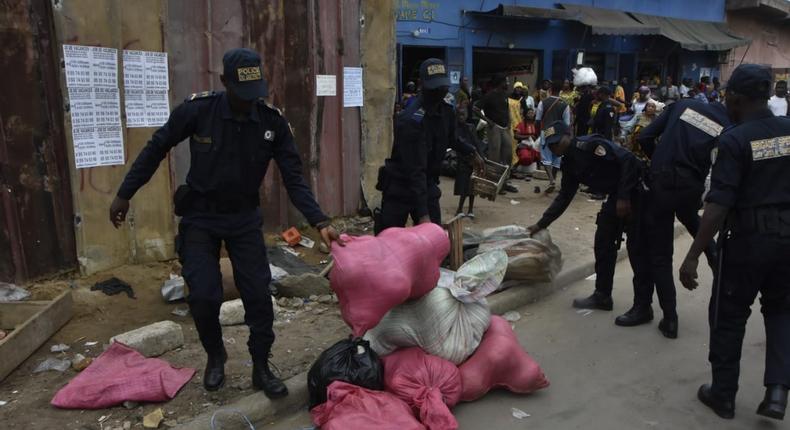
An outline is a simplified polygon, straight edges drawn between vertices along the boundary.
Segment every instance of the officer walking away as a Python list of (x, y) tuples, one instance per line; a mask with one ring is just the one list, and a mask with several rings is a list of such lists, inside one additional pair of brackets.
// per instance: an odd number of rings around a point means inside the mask
[(235, 280), (245, 307), (245, 320), (250, 330), (248, 345), (253, 362), (252, 384), (271, 398), (287, 396), (287, 388), (270, 370), (268, 361), (275, 336), (272, 328), (273, 314), (269, 285), (271, 277), (261, 230), (262, 225), (259, 190), (271, 159), (275, 159), (292, 202), (320, 232), (322, 238), (327, 244), (338, 239), (338, 235), (316, 202), (302, 175), (302, 166), (288, 123), (279, 110), (262, 100), (267, 96), (267, 84), (262, 74), (260, 54), (249, 49), (232, 49), (223, 58), (224, 74), (220, 77), (227, 91), (194, 94), (172, 112), (166, 124), (155, 132), (128, 172), (110, 208), (110, 219), (117, 229), (126, 218), (130, 200), (140, 187), (148, 182), (169, 150), (188, 137), (192, 162), (184, 185), (179, 187), (174, 197), (176, 214), (182, 216), (175, 245), (182, 264), (182, 272), (190, 291), (188, 301), (201, 342), (208, 356), (203, 385), (209, 392), (219, 389), (225, 381), (224, 364), (227, 359), (218, 318), (222, 297), (221, 274), (219, 265), (220, 251), (223, 241), (231, 261)]
[(634, 271), (634, 284), (651, 281), (645, 252), (639, 238), (638, 209), (640, 205), (640, 164), (633, 154), (599, 135), (593, 135), (571, 138), (569, 126), (562, 121), (555, 121), (544, 130), (547, 144), (555, 155), (563, 157), (561, 190), (538, 222), (529, 228), (531, 234), (546, 228), (567, 209), (581, 184), (585, 184), (594, 192), (608, 195), (597, 217), (597, 226), (594, 242), (596, 281), (595, 291), (590, 297), (574, 300), (573, 305), (575, 308), (613, 310), (612, 290), (617, 254), (623, 232), (627, 229), (628, 238), (627, 247), (631, 264)]
[[(650, 160), (651, 216), (651, 228), (647, 230), (655, 288), (664, 316), (658, 328), (668, 338), (677, 338), (678, 322), (676, 307), (676, 293), (673, 274), (674, 228), (675, 216), (683, 224), (691, 235), (695, 236), (699, 229), (700, 219), (698, 212), (701, 207), (706, 178), (710, 170), (716, 141), (723, 128), (730, 125), (724, 105), (719, 103), (705, 104), (693, 99), (683, 99), (668, 106), (665, 112), (639, 133), (637, 142)], [(642, 323), (648, 313), (644, 306), (650, 306), (653, 294), (653, 284), (645, 284), (643, 289), (636, 292), (637, 299), (643, 306), (633, 318), (635, 323)], [(711, 240), (705, 250), (710, 267), (715, 268), (715, 244)]]
[[(376, 234), (390, 227), (404, 227), (410, 215), (414, 225), (430, 222), (441, 224), (441, 210), (439, 202), (441, 191), (438, 186), (442, 160), (448, 147), (452, 147), (462, 156), (475, 155), (477, 150), (468, 140), (456, 140), (456, 121), (453, 106), (445, 101), (450, 82), (445, 65), (441, 60), (433, 58), (424, 61), (420, 67), (422, 90), (416, 101), (403, 111), (396, 120), (395, 138), (391, 156), (380, 169), (377, 187), (382, 193), (381, 211), (376, 216), (374, 229)], [(478, 168), (482, 167), (483, 159), (478, 156), (473, 161)]]
[(699, 231), (680, 269), (680, 280), (685, 287), (691, 290), (697, 287), (698, 258), (715, 234), (719, 232), (719, 261), (709, 311), (711, 332), (709, 358), (712, 370), (712, 383), (701, 386), (698, 392), (699, 399), (721, 417), (729, 419), (734, 418), (734, 403), (738, 385), (741, 351), (746, 324), (751, 312), (750, 308), (759, 291), (766, 332), (765, 396), (756, 413), (770, 418), (783, 419), (790, 385), (790, 266), (787, 259), (790, 254), (790, 118), (773, 116), (766, 103), (770, 95), (771, 72), (768, 67), (743, 63), (732, 72), (726, 92), (726, 106), (731, 120), (738, 125), (727, 130), (719, 137), (718, 154), (714, 164), (710, 191)]
[(596, 112), (591, 121), (590, 134), (598, 134), (611, 141), (613, 137), (613, 132), (616, 120), (616, 113), (610, 101), (611, 89), (605, 85), (601, 85), (596, 92), (596, 97), (599, 102)]

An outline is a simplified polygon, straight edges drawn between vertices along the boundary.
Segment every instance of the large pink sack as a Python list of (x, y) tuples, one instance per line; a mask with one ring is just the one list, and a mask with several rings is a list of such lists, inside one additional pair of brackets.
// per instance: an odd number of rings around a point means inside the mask
[(54, 407), (74, 409), (98, 409), (111, 407), (127, 401), (142, 402), (162, 402), (174, 398), (177, 393), (194, 375), (196, 369), (186, 368), (176, 369), (164, 360), (145, 357), (135, 350), (115, 341), (109, 348), (93, 361), (91, 365), (74, 378), (54, 396), (51, 403)]
[(493, 388), (505, 388), (516, 393), (527, 394), (549, 386), (549, 382), (540, 367), (521, 347), (508, 321), (499, 316), (492, 316), (490, 325), (475, 353), (464, 363), (459, 367), (463, 384), (462, 401), (473, 401), (480, 398)]
[(457, 367), (451, 362), (439, 357), (427, 354), (417, 347), (399, 350), (383, 358), (385, 387), (412, 407), (428, 430), (458, 430), (458, 423), (449, 409), (459, 402), (462, 390), (461, 376)]
[(450, 245), (448, 236), (439, 225), (427, 223), (408, 228), (390, 228), (376, 236), (342, 237), (347, 242), (345, 248), (333, 243), (332, 252), (335, 263), (330, 275), (331, 288), (336, 292), (340, 303), (343, 319), (352, 329), (354, 336), (362, 336), (366, 331), (375, 326), (390, 309), (408, 300), (422, 297), (436, 287), (439, 277), (439, 266), (448, 253)]
[(327, 394), (328, 398), (327, 402), (313, 408), (311, 414), (314, 424), (324, 430), (354, 430), (358, 429), (395, 430), (427, 430), (424, 426), (417, 421), (408, 405), (392, 394), (387, 392), (370, 390), (341, 381), (335, 381), (328, 387)]

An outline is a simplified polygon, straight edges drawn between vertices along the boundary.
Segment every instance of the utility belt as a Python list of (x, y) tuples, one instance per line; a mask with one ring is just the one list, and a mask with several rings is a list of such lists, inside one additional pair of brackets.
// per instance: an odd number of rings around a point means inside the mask
[(790, 206), (771, 206), (767, 207), (740, 209), (734, 210), (728, 218), (727, 226), (732, 233), (747, 234), (774, 234), (783, 237), (790, 237)]
[(259, 206), (259, 199), (257, 195), (227, 195), (220, 197), (214, 194), (206, 194), (200, 193), (185, 184), (178, 187), (174, 196), (175, 215), (182, 216), (194, 212), (203, 213), (226, 214), (232, 214), (239, 213), (254, 209)]

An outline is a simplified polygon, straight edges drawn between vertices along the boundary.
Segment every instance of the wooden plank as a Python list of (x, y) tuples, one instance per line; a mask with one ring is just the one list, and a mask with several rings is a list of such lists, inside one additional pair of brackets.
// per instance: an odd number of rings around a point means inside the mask
[(448, 232), (451, 245), (450, 252), (450, 270), (457, 270), (464, 263), (463, 246), (463, 226), (462, 222), (464, 218), (463, 215), (457, 215), (449, 221), (445, 226)]
[(0, 329), (9, 330), (15, 328), (26, 321), (41, 310), (42, 308), (47, 306), (50, 302), (45, 302), (31, 301), (28, 302), (0, 303)]
[(16, 328), (9, 336), (0, 341), (0, 382), (4, 380), (12, 371), (22, 363), (43, 344), (73, 316), (73, 299), (70, 291), (65, 291), (21, 325)]

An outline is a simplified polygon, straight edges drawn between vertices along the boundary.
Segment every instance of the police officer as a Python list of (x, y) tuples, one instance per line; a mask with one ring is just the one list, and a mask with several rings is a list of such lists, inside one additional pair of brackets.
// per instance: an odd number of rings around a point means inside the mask
[[(382, 193), (381, 211), (376, 215), (374, 230), (376, 234), (389, 227), (404, 227), (410, 215), (414, 224), (430, 222), (441, 224), (441, 209), (439, 203), (441, 192), (438, 186), (441, 164), (448, 147), (453, 147), (463, 156), (477, 154), (476, 149), (468, 141), (456, 139), (456, 120), (452, 105), (445, 101), (450, 82), (446, 68), (441, 60), (431, 58), (423, 62), (420, 67), (422, 90), (416, 101), (403, 110), (396, 120), (394, 143), (391, 156), (380, 170), (377, 187)], [(474, 156), (476, 169), (482, 167), (483, 159), (479, 156)]]
[[(678, 321), (676, 309), (676, 294), (672, 269), (674, 242), (674, 219), (678, 218), (692, 236), (697, 235), (700, 219), (698, 212), (702, 203), (702, 198), (716, 140), (723, 128), (729, 125), (725, 107), (719, 103), (705, 104), (693, 99), (683, 99), (672, 104), (637, 136), (637, 144), (650, 159), (650, 177), (651, 199), (649, 213), (651, 225), (647, 231), (655, 287), (664, 316), (658, 327), (665, 337), (675, 339), (678, 332)], [(635, 303), (636, 313), (631, 316), (631, 324), (646, 322), (653, 295), (653, 283), (644, 283), (636, 293)], [(705, 251), (710, 267), (715, 267), (715, 243), (711, 241)], [(655, 140), (660, 137), (660, 144)]]
[(558, 156), (563, 156), (561, 190), (539, 221), (528, 229), (533, 233), (546, 228), (566, 210), (581, 184), (585, 184), (594, 192), (608, 195), (597, 217), (597, 227), (594, 240), (596, 282), (595, 291), (590, 297), (574, 300), (573, 305), (575, 308), (613, 310), (612, 287), (618, 249), (624, 230), (628, 235), (627, 247), (634, 274), (634, 285), (643, 282), (651, 282), (647, 254), (639, 233), (639, 215), (641, 187), (639, 162), (633, 154), (599, 135), (594, 135), (572, 138), (568, 127), (563, 121), (554, 121), (544, 131), (546, 142), (552, 152)]
[(709, 313), (711, 329), (709, 359), (712, 369), (712, 383), (700, 386), (698, 398), (722, 418), (734, 418), (734, 402), (738, 386), (741, 349), (751, 305), (759, 292), (765, 324), (767, 349), (764, 382), (766, 394), (756, 413), (770, 418), (783, 419), (790, 385), (790, 267), (788, 260), (790, 253), (790, 119), (773, 116), (766, 103), (770, 95), (771, 71), (768, 67), (743, 63), (732, 72), (726, 92), (726, 107), (731, 120), (737, 125), (723, 132), (719, 138), (718, 153), (713, 168), (711, 186), (699, 231), (680, 269), (680, 280), (687, 289), (696, 289), (698, 258), (715, 234), (719, 232), (721, 264), (718, 268)]
[(598, 134), (609, 140), (613, 139), (613, 134), (616, 118), (616, 113), (610, 101), (611, 89), (605, 85), (601, 85), (596, 92), (596, 98), (599, 103), (596, 112), (591, 121), (591, 134)]
[(320, 208), (302, 177), (302, 166), (289, 125), (278, 109), (262, 100), (267, 94), (267, 84), (262, 74), (260, 55), (249, 49), (234, 49), (225, 53), (223, 58), (224, 74), (220, 77), (227, 91), (194, 94), (172, 112), (166, 124), (155, 132), (128, 172), (110, 208), (110, 219), (117, 229), (125, 219), (131, 197), (150, 179), (169, 150), (188, 137), (192, 163), (184, 185), (177, 190), (175, 197), (176, 214), (182, 216), (176, 246), (183, 268), (182, 273), (189, 288), (188, 301), (201, 342), (208, 356), (204, 379), (204, 388), (212, 392), (224, 384), (224, 364), (227, 359), (218, 318), (222, 297), (221, 275), (219, 266), (220, 250), (223, 241), (231, 260), (235, 280), (245, 307), (245, 321), (250, 329), (248, 345), (253, 361), (252, 384), (271, 398), (287, 396), (287, 388), (269, 369), (268, 360), (275, 337), (272, 329), (273, 312), (269, 287), (271, 276), (261, 230), (262, 220), (259, 204), (259, 189), (271, 159), (276, 161), (292, 202), (319, 231), (326, 244), (339, 237)]

